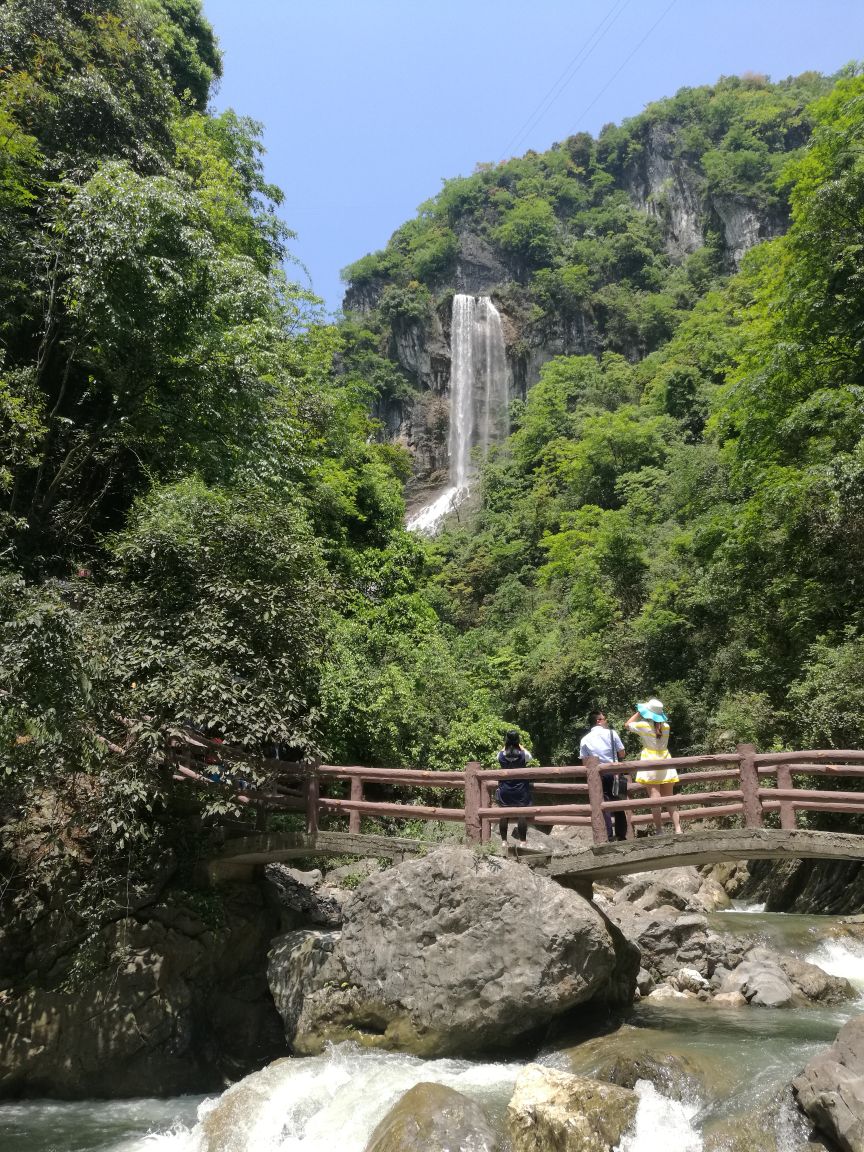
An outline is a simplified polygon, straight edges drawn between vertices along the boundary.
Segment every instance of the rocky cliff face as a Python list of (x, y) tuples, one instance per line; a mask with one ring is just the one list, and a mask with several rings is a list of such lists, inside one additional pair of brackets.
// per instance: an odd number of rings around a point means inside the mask
[(695, 170), (677, 157), (675, 148), (677, 133), (670, 125), (654, 124), (648, 129), (645, 149), (639, 161), (631, 165), (626, 174), (625, 186), (635, 204), (658, 221), (662, 227), (670, 256), (680, 259), (704, 245), (704, 182)]
[(716, 195), (709, 192), (705, 179), (694, 164), (681, 157), (679, 133), (671, 124), (658, 123), (648, 126), (644, 149), (640, 156), (626, 171), (623, 183), (635, 205), (658, 221), (663, 231), (667, 251), (673, 260), (680, 260), (705, 245), (711, 232), (722, 236), (727, 265), (731, 270), (737, 268), (746, 252), (760, 242), (784, 233), (790, 220), (786, 211), (761, 209), (753, 200), (743, 195)]

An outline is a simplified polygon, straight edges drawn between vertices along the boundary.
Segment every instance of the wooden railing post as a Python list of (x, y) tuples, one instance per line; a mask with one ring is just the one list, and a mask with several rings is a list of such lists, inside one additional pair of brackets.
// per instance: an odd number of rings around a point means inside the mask
[(308, 762), (308, 769), (304, 784), (306, 813), (306, 832), (311, 835), (317, 835), (319, 822), (320, 777), (318, 772), (319, 760), (314, 759)]
[(591, 812), (591, 821), (594, 844), (605, 844), (608, 840), (605, 822), (601, 806), (603, 802), (602, 783), (601, 776), (597, 769), (600, 763), (599, 758), (591, 756), (586, 759), (588, 793)]
[(483, 768), (479, 762), (469, 762), (465, 769), (465, 790), (464, 813), (466, 842), (474, 844), (481, 844), (481, 824), (479, 814), (481, 803), (481, 793), (480, 782), (477, 777), (477, 773)]
[[(363, 782), (361, 778), (357, 776), (352, 776), (350, 783), (350, 799), (353, 801), (363, 801), (364, 797), (363, 792)], [(361, 828), (361, 812), (358, 810), (352, 810), (349, 814), (349, 834), (360, 834)]]
[[(780, 822), (782, 830), (794, 830), (797, 825), (796, 812), (791, 801), (780, 801)], [(776, 769), (777, 775), (777, 789), (791, 790), (794, 786), (791, 767), (785, 764), (778, 764)]]
[(739, 758), (740, 785), (743, 801), (743, 819), (745, 828), (761, 828), (763, 823), (761, 803), (758, 795), (759, 787), (758, 771), (755, 762), (756, 748), (750, 744), (738, 744), (736, 748)]
[[(490, 782), (485, 780), (480, 783), (480, 803), (482, 808), (489, 808), (491, 805), (491, 787)], [(491, 838), (491, 833), (492, 823), (488, 818), (484, 818), (480, 821), (481, 827), (481, 843), (488, 843)]]

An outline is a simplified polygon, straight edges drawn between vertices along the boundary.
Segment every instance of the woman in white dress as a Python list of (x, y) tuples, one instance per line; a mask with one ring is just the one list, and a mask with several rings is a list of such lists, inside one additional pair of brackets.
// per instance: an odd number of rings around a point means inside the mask
[[(668, 745), (670, 729), (662, 702), (655, 697), (643, 703), (637, 703), (635, 712), (626, 723), (626, 728), (636, 734), (642, 743), (641, 761), (655, 762), (656, 766), (640, 769), (635, 778), (636, 783), (645, 786), (651, 799), (671, 796), (675, 785), (679, 779), (675, 768), (662, 766), (659, 762), (671, 760)], [(662, 815), (660, 806), (652, 807), (652, 815), (656, 831), (662, 831)], [(671, 817), (675, 833), (681, 833), (680, 818), (676, 807), (670, 807)]]

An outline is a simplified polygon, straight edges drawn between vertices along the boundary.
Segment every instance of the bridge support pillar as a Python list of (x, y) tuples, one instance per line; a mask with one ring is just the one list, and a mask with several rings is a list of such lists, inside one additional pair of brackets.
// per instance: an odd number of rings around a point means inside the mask
[(481, 804), (481, 786), (477, 774), (483, 766), (478, 762), (469, 762), (465, 769), (465, 791), (464, 812), (466, 841), (470, 844), (479, 844), (481, 840), (481, 822), (479, 816), (479, 812)]
[(763, 824), (761, 802), (759, 798), (759, 781), (758, 772), (755, 761), (756, 750), (754, 746), (749, 744), (738, 744), (736, 750), (740, 758), (739, 762), (740, 786), (743, 798), (743, 815), (745, 828), (761, 828)]
[(587, 771), (587, 784), (590, 807), (593, 838), (595, 844), (605, 844), (608, 839), (604, 817), (602, 810), (603, 797), (601, 776), (598, 770), (600, 762), (598, 757), (590, 756), (584, 760)]

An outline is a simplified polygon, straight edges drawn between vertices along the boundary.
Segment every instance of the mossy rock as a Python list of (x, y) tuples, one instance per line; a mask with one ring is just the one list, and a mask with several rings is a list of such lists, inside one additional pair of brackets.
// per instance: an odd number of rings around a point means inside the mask
[(366, 1146), (366, 1152), (428, 1152), (433, 1149), (482, 1148), (497, 1152), (500, 1146), (483, 1109), (478, 1104), (454, 1089), (436, 1083), (419, 1083), (404, 1094), (376, 1127)]
[(626, 1088), (633, 1088), (638, 1079), (649, 1081), (663, 1094), (680, 1102), (696, 1096), (720, 1099), (734, 1085), (720, 1062), (712, 1060), (709, 1054), (690, 1052), (678, 1042), (681, 1038), (653, 1029), (645, 1029), (624, 1025), (615, 1032), (590, 1039), (574, 1047), (563, 1049), (559, 1054), (572, 1074), (591, 1077)]

